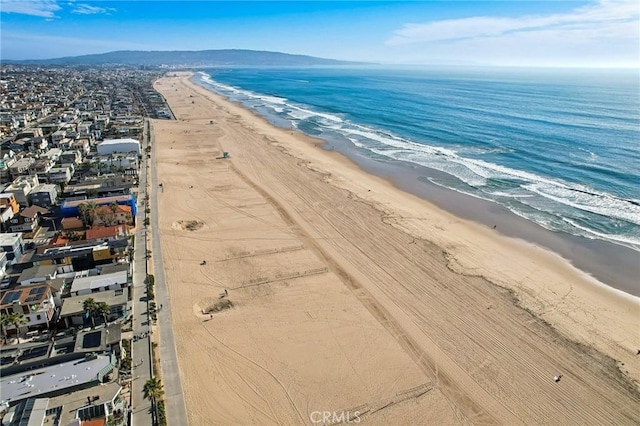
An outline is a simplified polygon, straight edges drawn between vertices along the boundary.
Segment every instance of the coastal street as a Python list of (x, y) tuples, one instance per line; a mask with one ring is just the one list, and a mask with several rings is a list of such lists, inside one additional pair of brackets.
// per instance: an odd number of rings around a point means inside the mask
[(139, 176), (139, 189), (137, 202), (139, 207), (136, 221), (135, 248), (133, 266), (134, 273), (133, 278), (133, 293), (132, 297), (133, 313), (133, 335), (137, 336), (147, 332), (147, 337), (136, 341), (133, 339), (131, 343), (132, 353), (132, 409), (133, 413), (132, 420), (132, 425), (152, 425), (151, 402), (143, 398), (143, 386), (151, 376), (152, 364), (150, 354), (151, 350), (149, 328), (148, 309), (146, 295), (147, 261), (146, 238), (148, 228), (144, 225), (145, 211), (144, 199), (146, 192), (146, 170), (147, 172), (146, 161), (142, 161)]
[(151, 167), (150, 206), (152, 206), (151, 222), (152, 238), (152, 257), (155, 280), (155, 293), (157, 306), (164, 306), (158, 313), (160, 339), (159, 344), (161, 368), (165, 394), (164, 398), (168, 423), (170, 425), (188, 425), (185, 403), (179, 371), (176, 348), (174, 340), (171, 316), (171, 305), (167, 288), (162, 260), (162, 252), (159, 234), (159, 212), (157, 200), (158, 188), (156, 161), (156, 155), (155, 136), (153, 130), (153, 124), (149, 121), (149, 132), (152, 149), (151, 156)]

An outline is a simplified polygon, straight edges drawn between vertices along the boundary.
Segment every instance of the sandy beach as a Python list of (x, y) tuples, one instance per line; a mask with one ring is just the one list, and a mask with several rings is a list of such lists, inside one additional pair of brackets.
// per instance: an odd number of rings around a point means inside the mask
[(610, 288), (583, 273), (557, 255), (527, 242), (501, 235), (489, 227), (457, 217), (364, 171), (340, 154), (322, 149), (318, 141), (274, 126), (237, 105), (190, 82), (188, 73), (173, 74), (157, 81), (154, 87), (164, 95), (178, 120), (153, 120), (154, 146), (159, 181), (157, 213), (180, 370), (190, 425), (265, 424), (330, 424), (349, 419), (364, 424), (636, 424), (640, 423), (640, 299)]

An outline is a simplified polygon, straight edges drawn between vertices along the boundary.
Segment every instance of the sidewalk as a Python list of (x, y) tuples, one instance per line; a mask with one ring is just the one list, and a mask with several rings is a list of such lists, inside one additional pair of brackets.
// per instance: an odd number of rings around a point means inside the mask
[(155, 294), (157, 306), (164, 306), (158, 313), (158, 321), (160, 337), (159, 348), (163, 382), (165, 394), (164, 398), (168, 423), (171, 426), (179, 426), (188, 425), (185, 402), (179, 374), (176, 346), (174, 340), (171, 317), (170, 300), (165, 278), (159, 232), (159, 214), (157, 206), (158, 186), (156, 168), (156, 155), (154, 134), (150, 122), (150, 128), (152, 148), (150, 177), (151, 175), (150, 190), (150, 200), (152, 208), (151, 220), (152, 240), (152, 257), (155, 280)]
[(142, 205), (147, 190), (146, 186), (147, 180), (146, 175), (147, 170), (145, 161), (143, 161), (140, 170), (140, 174), (138, 198), (139, 207), (136, 221), (135, 248), (133, 266), (133, 290), (132, 294), (133, 316), (133, 336), (139, 335), (146, 332), (148, 337), (131, 342), (132, 354), (132, 407), (132, 425), (149, 426), (153, 424), (152, 419), (151, 405), (150, 401), (144, 399), (143, 388), (147, 380), (151, 379), (151, 345), (150, 326), (148, 322), (146, 292), (147, 264), (147, 251), (146, 242), (147, 228), (144, 224), (146, 205)]

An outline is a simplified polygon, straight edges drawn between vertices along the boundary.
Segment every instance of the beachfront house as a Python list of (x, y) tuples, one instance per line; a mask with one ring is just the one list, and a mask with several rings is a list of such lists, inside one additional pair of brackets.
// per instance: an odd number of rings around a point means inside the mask
[(106, 274), (86, 276), (75, 278), (71, 286), (70, 294), (73, 296), (78, 296), (89, 295), (93, 293), (97, 293), (110, 290), (121, 290), (128, 286), (129, 282), (128, 277), (128, 273), (126, 270)]
[(9, 333), (19, 333), (26, 329), (30, 331), (38, 329), (47, 328), (54, 317), (56, 309), (54, 301), (52, 289), (48, 284), (34, 284), (36, 285), (23, 286), (13, 289), (0, 292), (0, 314), (8, 316), (14, 313), (24, 314), (27, 322), (16, 329), (16, 326), (11, 324), (5, 327)]
[[(131, 314), (132, 307), (132, 303), (129, 299), (129, 287), (112, 290), (108, 290), (96, 293), (73, 296), (62, 299), (62, 306), (59, 318), (64, 322), (67, 327), (82, 326), (88, 326), (92, 324), (90, 319), (87, 315), (83, 308), (83, 304), (86, 299), (90, 297), (97, 303), (104, 302), (109, 306), (110, 310), (107, 316), (107, 321), (113, 321), (118, 319), (125, 318)], [(103, 319), (97, 318), (96, 324), (100, 323)]]

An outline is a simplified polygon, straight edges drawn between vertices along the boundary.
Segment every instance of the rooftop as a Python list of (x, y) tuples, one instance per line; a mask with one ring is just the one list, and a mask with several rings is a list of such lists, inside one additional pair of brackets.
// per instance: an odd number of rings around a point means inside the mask
[(108, 226), (94, 227), (85, 231), (85, 240), (90, 240), (102, 238), (107, 238), (119, 236), (125, 236), (126, 225), (117, 225), (115, 226)]
[(85, 290), (97, 289), (101, 287), (107, 287), (116, 284), (127, 284), (127, 271), (120, 271), (108, 274), (98, 275), (76, 278), (72, 284), (71, 291), (74, 292)]
[(63, 202), (63, 207), (72, 207), (77, 206), (83, 203), (93, 202), (97, 204), (108, 204), (114, 202), (123, 201), (127, 201), (132, 199), (132, 195), (120, 195), (116, 196), (98, 198), (79, 200), (72, 200)]
[(18, 279), (19, 282), (30, 280), (36, 278), (47, 278), (56, 276), (57, 266), (55, 265), (40, 265), (38, 266), (34, 266), (23, 270)]
[(4, 291), (0, 293), (0, 308), (5, 308), (14, 305), (17, 301), (21, 305), (25, 304), (27, 305), (41, 303), (47, 296), (49, 287), (46, 283), (33, 286), (27, 286), (16, 288), (18, 289)]
[(30, 218), (36, 216), (37, 214), (41, 214), (42, 215), (47, 213), (50, 211), (47, 209), (36, 205), (32, 205), (32, 206), (24, 208), (20, 213), (21, 216)]
[[(122, 388), (117, 382), (113, 382), (54, 397), (49, 399), (48, 409), (52, 409), (58, 407), (62, 407), (62, 410), (59, 425), (68, 425), (72, 420), (76, 418), (76, 413), (78, 409), (91, 405), (101, 405), (113, 400), (120, 392)], [(88, 403), (90, 397), (91, 404)]]
[(125, 138), (121, 139), (107, 139), (100, 143), (99, 145), (111, 145), (125, 143), (135, 143), (140, 144), (140, 141), (130, 138)]
[(33, 193), (42, 191), (46, 191), (48, 192), (57, 187), (57, 185), (55, 184), (41, 183), (33, 188), (30, 193)]
[(83, 301), (90, 297), (97, 303), (104, 302), (111, 306), (126, 304), (128, 300), (129, 288), (123, 288), (125, 289), (113, 290), (109, 290), (85, 295), (73, 296), (62, 299), (63, 303), (60, 314), (60, 318), (64, 318), (64, 317), (83, 313)]
[(105, 351), (109, 346), (120, 342), (121, 338), (121, 324), (118, 323), (108, 324), (106, 328), (100, 328), (79, 332), (76, 336), (74, 348), (73, 352), (98, 352)]
[(15, 244), (16, 242), (22, 238), (22, 234), (20, 233), (0, 233), (0, 246), (11, 246)]
[(63, 389), (79, 386), (99, 379), (98, 373), (112, 364), (109, 356), (97, 355), (97, 356), (54, 365), (48, 367), (32, 370), (27, 373), (16, 374), (0, 378), (0, 402), (5, 403), (11, 403), (40, 395), (46, 395), (50, 393), (58, 392)]

